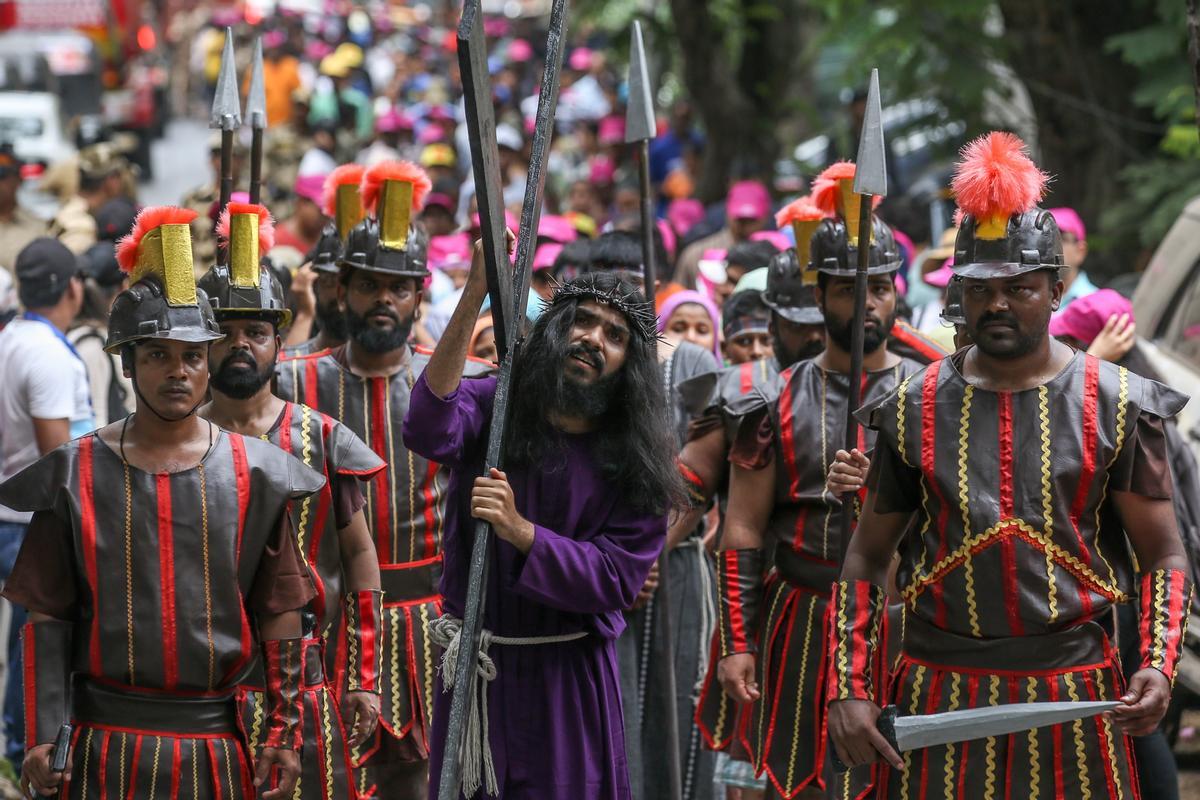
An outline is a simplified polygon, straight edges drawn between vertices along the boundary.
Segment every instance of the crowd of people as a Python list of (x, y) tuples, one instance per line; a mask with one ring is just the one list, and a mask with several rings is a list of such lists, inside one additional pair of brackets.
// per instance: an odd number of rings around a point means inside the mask
[[(485, 470), (500, 354), (484, 271), (470, 140), (452, 28), (351, 13), (343, 18), (280, 14), (253, 26), (216, 15), (188, 40), (205, 103), (217, 92), (225, 25), (232, 25), (245, 84), (254, 38), (262, 40), (267, 115), (261, 203), (250, 202), (248, 130), (227, 154), (235, 192), (221, 204), (222, 137), (210, 143), (211, 183), (182, 191), (178, 207), (140, 207), (121, 149), (102, 142), (57, 171), (61, 209), (47, 222), (20, 207), (21, 161), (0, 145), (0, 569), (11, 611), (3, 708), (5, 754), (36, 792), (148, 798), (187, 782), (194, 798), (434, 796), (447, 758), (462, 759), (465, 795), (620, 798), (921, 797), (1054, 786), (1058, 797), (1177, 797), (1172, 756), (1156, 725), (1165, 710), (1191, 595), (1191, 576), (1174, 521), (1193, 506), (1195, 463), (1169, 422), (1187, 400), (1164, 386), (1139, 350), (1129, 298), (1088, 279), (1086, 224), (1072, 208), (1040, 209), (1044, 179), (1013, 136), (993, 133), (966, 147), (953, 187), (962, 215), (943, 232), (894, 198), (877, 209), (863, 244), (844, 199), (856, 168), (838, 161), (800, 186), (764, 175), (735, 179), (717, 204), (696, 197), (704, 138), (683, 100), (670, 109), (648, 151), (656, 228), (642, 230), (636, 154), (625, 142), (625, 78), (598, 32), (573, 33), (567, 52), (534, 253), (502, 469)], [(530, 21), (486, 18), (505, 222), (513, 246), (524, 201), (545, 42)], [(1114, 715), (1007, 737), (900, 753), (874, 732), (880, 704), (896, 703), (905, 714), (1059, 699), (1121, 699)], [(476, 519), (493, 526), (476, 711), (462, 754), (446, 749), (445, 734)], [(859, 447), (842, 451), (850, 402), (856, 262), (869, 249)], [(72, 767), (50, 770), (63, 722), (72, 723)], [(654, 306), (645, 301), (645, 236), (659, 266)], [(871, 767), (834, 774), (831, 758)], [(665, 623), (658, 590), (670, 583)], [(674, 716), (677, 751), (663, 733)]]

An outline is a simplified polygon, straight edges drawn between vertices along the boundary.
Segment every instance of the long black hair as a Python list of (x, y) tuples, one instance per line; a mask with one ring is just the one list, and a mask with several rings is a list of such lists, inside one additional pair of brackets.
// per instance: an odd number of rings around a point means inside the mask
[[(626, 355), (608, 408), (597, 421), (594, 450), (603, 477), (637, 510), (660, 514), (683, 506), (685, 490), (675, 465), (676, 448), (668, 412), (663, 374), (658, 362), (656, 339), (646, 336), (631, 319)], [(645, 305), (646, 301), (614, 273), (591, 273), (571, 283), (587, 292), (551, 302), (526, 339), (515, 365), (511, 412), (504, 464), (552, 469), (557, 462), (558, 438), (550, 434), (548, 416), (564, 393), (564, 364), (578, 305), (592, 294), (599, 303), (614, 295)]]

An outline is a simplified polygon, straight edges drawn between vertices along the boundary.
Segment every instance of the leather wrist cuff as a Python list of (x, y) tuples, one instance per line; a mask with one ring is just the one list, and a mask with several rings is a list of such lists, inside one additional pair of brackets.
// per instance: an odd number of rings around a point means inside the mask
[(717, 577), (719, 598), (717, 640), (720, 658), (741, 653), (753, 653), (757, 651), (756, 641), (759, 610), (762, 600), (764, 552), (760, 549), (723, 550), (717, 554)]
[(1183, 570), (1154, 570), (1142, 576), (1140, 589), (1140, 651), (1142, 668), (1152, 667), (1161, 671), (1173, 686), (1184, 640), (1193, 591), (1192, 581)]
[(875, 700), (872, 681), (886, 608), (886, 593), (883, 588), (867, 581), (856, 580), (835, 582), (830, 610), (830, 656), (827, 701), (852, 699)]
[(264, 746), (280, 749), (301, 750), (301, 734), (300, 725), (301, 707), (300, 694), (304, 666), (302, 638), (263, 641), (261, 645), (266, 679), (266, 703), (268, 711), (268, 726)]
[(71, 649), (73, 623), (56, 620), (45, 620), (38, 622), (25, 624), (22, 631), (25, 722), (25, 745), (27, 749), (40, 744), (54, 743), (63, 724), (70, 720), (69, 693)]
[(377, 693), (381, 692), (380, 679), (383, 658), (382, 635), (382, 614), (383, 592), (379, 590), (365, 590), (357, 592), (348, 592), (345, 597), (345, 607), (348, 649), (347, 680), (347, 691), (363, 691)]
[(684, 482), (689, 504), (694, 508), (706, 506), (708, 502), (709, 496), (703, 481), (699, 475), (682, 461), (677, 459), (676, 463), (678, 471)]

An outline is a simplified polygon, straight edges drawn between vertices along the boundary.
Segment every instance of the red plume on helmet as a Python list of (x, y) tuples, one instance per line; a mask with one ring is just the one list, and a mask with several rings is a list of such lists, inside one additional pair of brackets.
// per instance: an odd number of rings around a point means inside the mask
[(365, 167), (358, 164), (351, 163), (339, 166), (332, 171), (326, 178), (323, 189), (323, 203), (325, 214), (333, 219), (337, 214), (337, 188), (344, 185), (353, 185), (357, 187), (362, 183)]
[(429, 176), (420, 166), (408, 161), (384, 161), (366, 170), (363, 176), (360, 191), (364, 209), (370, 214), (375, 214), (377, 203), (381, 195), (384, 184), (388, 181), (407, 182), (413, 184), (412, 212), (419, 212), (423, 207), (423, 203), (432, 186)]
[(839, 161), (829, 166), (815, 179), (811, 196), (812, 203), (828, 216), (835, 216), (838, 212), (839, 180), (853, 180), (856, 173), (856, 167), (854, 163), (849, 161)]
[(199, 215), (193, 210), (170, 206), (146, 207), (137, 216), (130, 233), (120, 239), (116, 247), (116, 258), (121, 269), (126, 272), (132, 272), (137, 263), (139, 247), (144, 236), (164, 224), (189, 224)]
[(230, 202), (222, 212), (218, 220), (216, 232), (219, 241), (224, 248), (229, 245), (232, 215), (253, 214), (258, 216), (259, 222), (259, 230), (258, 241), (260, 257), (272, 248), (275, 242), (274, 221), (268, 209), (264, 205), (236, 202)]
[(779, 211), (775, 216), (776, 226), (781, 229), (790, 224), (797, 222), (812, 222), (821, 220), (829, 215), (814, 203), (811, 195), (802, 197), (793, 201)]
[(963, 147), (960, 160), (951, 185), (959, 210), (980, 221), (995, 217), (1004, 218), (1029, 211), (1040, 201), (1049, 178), (1029, 157), (1021, 139), (1009, 132), (991, 132), (972, 141)]

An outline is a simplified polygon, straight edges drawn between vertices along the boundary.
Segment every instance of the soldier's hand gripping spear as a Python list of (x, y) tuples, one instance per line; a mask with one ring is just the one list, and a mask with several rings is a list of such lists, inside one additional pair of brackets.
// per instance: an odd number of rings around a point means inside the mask
[[(859, 428), (855, 413), (861, 404), (867, 291), (874, 202), (876, 197), (884, 197), (887, 193), (886, 161), (878, 71), (872, 69), (855, 171), (853, 190), (861, 199), (856, 243), (857, 259), (855, 275), (849, 387), (849, 400), (847, 408), (845, 451), (851, 454), (859, 445)], [(855, 496), (852, 492), (842, 496), (844, 512), (841, 516), (841, 560), (844, 560), (850, 537)], [(855, 235), (853, 231), (847, 230), (848, 238)]]
[[(554, 121), (565, 38), (567, 0), (554, 0), (548, 33), (546, 61), (537, 110), (532, 152), (516, 250), (515, 272), (509, 265), (504, 224), (496, 130), (480, 0), (466, 0), (458, 33), (458, 53), (463, 85), (487, 281), (500, 366), (488, 443), (484, 476), (494, 468), (502, 469), (501, 458), (508, 418), (514, 363), (520, 348), (548, 156)], [(490, 524), (477, 520), (471, 554), (468, 588), (453, 675), (442, 675), (446, 686), (453, 690), (438, 792), (438, 800), (456, 800), (463, 793), (473, 795), (480, 785), (494, 794), (495, 778), (487, 742), (478, 740), (487, 736), (486, 719), (480, 720), (479, 694), (488, 690), (477, 673), (492, 532)], [(471, 785), (464, 787), (464, 760), (472, 763)]]
[[(650, 174), (649, 155), (650, 142), (656, 135), (653, 98), (640, 22), (635, 21), (633, 25), (628, 83), (628, 101), (625, 143), (637, 146), (641, 197), (640, 201), (643, 265), (645, 295), (651, 307), (655, 307), (657, 273), (654, 242), (655, 214)], [(666, 724), (663, 733), (667, 752), (673, 754), (665, 766), (667, 772), (668, 800), (677, 800), (682, 794), (681, 759), (675, 672), (674, 641), (671, 620), (669, 553), (665, 547), (658, 560), (659, 584), (654, 597), (653, 622), (657, 640), (663, 647), (661, 657), (656, 660), (663, 688)]]

